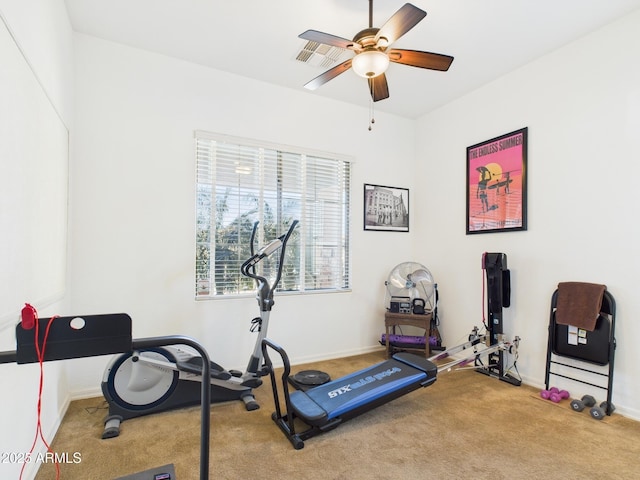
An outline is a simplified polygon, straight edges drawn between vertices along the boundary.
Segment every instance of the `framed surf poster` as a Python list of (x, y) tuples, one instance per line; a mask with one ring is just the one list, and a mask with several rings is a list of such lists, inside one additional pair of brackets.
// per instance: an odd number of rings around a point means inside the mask
[(467, 166), (466, 171), (466, 233), (471, 234), (527, 230), (527, 138), (528, 128), (521, 129), (471, 146), (466, 149)]

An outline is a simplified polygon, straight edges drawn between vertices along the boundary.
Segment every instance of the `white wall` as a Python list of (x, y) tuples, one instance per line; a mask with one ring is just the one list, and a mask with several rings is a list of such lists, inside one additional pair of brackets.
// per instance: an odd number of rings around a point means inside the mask
[[(126, 311), (133, 316), (135, 337), (183, 333), (202, 341), (214, 359), (230, 367), (244, 367), (253, 340), (247, 326), (257, 309), (254, 299), (193, 301), (193, 130), (202, 129), (356, 156), (353, 180), (353, 292), (345, 294), (277, 297), (270, 336), (284, 345), (296, 361), (350, 354), (373, 348), (382, 329), (383, 283), (391, 267), (404, 260), (416, 260), (428, 265), (440, 285), (442, 328), (445, 344), (455, 343), (481, 320), (481, 252), (500, 251), (507, 253), (513, 282), (513, 306), (504, 312), (508, 333), (523, 337), (519, 367), (526, 381), (542, 385), (550, 295), (558, 282), (568, 279), (606, 283), (618, 302), (615, 402), (623, 413), (640, 418), (636, 369), (639, 301), (632, 293), (639, 260), (636, 255), (638, 206), (634, 195), (639, 159), (634, 137), (640, 128), (640, 74), (637, 35), (640, 19), (638, 12), (491, 84), (415, 122), (378, 113), (374, 132), (367, 131), (367, 104), (360, 108), (283, 89), (81, 35), (72, 36), (63, 2), (0, 0), (0, 8), (72, 133), (70, 298), (40, 314), (75, 314)], [(524, 126), (529, 126), (529, 229), (525, 232), (468, 236), (464, 234), (465, 147)], [(35, 423), (36, 366), (2, 365), (4, 389), (12, 389), (2, 400), (0, 450), (7, 452), (29, 448)], [(96, 392), (107, 358), (46, 364), (44, 435), (53, 431), (67, 397), (66, 374), (73, 395)], [(411, 234), (362, 231), (362, 184), (366, 182), (411, 188)], [(12, 329), (1, 331), (1, 350), (15, 348)], [(0, 465), (1, 478), (17, 478), (18, 465)], [(72, 40), (76, 50), (76, 77), (72, 76)]]
[[(55, 108), (68, 128), (73, 126), (73, 58), (72, 33), (63, 0), (37, 0), (26, 2), (11, 0), (0, 0), (0, 13), (5, 20)], [(0, 451), (8, 453), (28, 452), (36, 432), (36, 409), (38, 393), (39, 370), (37, 365), (1, 364), (3, 392), (0, 413), (0, 422), (2, 429), (0, 436)], [(68, 388), (64, 366), (65, 362), (52, 362), (45, 365), (45, 374), (42, 405), (42, 434), (51, 441), (68, 401)], [(0, 351), (12, 351), (16, 348), (14, 326), (0, 330)], [(0, 469), (0, 478), (18, 478), (22, 464), (1, 462)], [(69, 307), (64, 297), (62, 300), (39, 311), (41, 317), (62, 313)], [(36, 465), (31, 463), (25, 470), (24, 478), (32, 478)], [(43, 443), (38, 442), (35, 452), (43, 451)], [(33, 243), (28, 239), (24, 239), (23, 245), (27, 246)], [(0, 163), (9, 162), (10, 158), (0, 158)], [(21, 306), (16, 304), (15, 311), (19, 310)], [(3, 305), (2, 310), (7, 311), (7, 306)], [(20, 320), (16, 314), (16, 323)]]
[[(640, 300), (635, 288), (640, 265), (638, 254), (640, 208), (637, 193), (640, 164), (638, 137), (640, 130), (640, 65), (635, 59), (640, 58), (640, 11), (631, 15), (546, 56), (418, 120), (417, 172), (424, 181), (416, 202), (426, 207), (414, 211), (416, 234), (413, 239), (417, 259), (429, 265), (441, 288), (442, 331), (446, 341), (453, 343), (466, 336), (473, 325), (481, 325), (482, 275), (480, 265), (482, 251), (506, 252), (512, 279), (512, 305), (505, 313), (505, 327), (511, 337), (515, 334), (522, 337), (518, 367), (526, 382), (540, 386), (544, 383), (547, 330), (551, 295), (559, 282), (571, 280), (606, 284), (618, 303), (614, 398), (618, 411), (640, 419), (640, 385), (637, 380), (640, 354), (635, 342), (640, 336)], [(465, 236), (465, 147), (523, 127), (529, 127), (528, 180), (528, 231)], [(555, 376), (552, 381), (566, 386), (578, 397), (589, 388), (563, 382)], [(604, 399), (604, 391), (595, 389), (595, 398)]]
[[(245, 368), (255, 337), (249, 331), (250, 320), (259, 314), (255, 298), (194, 301), (194, 130), (199, 129), (349, 155), (356, 159), (353, 171), (352, 264), (353, 291), (349, 293), (277, 297), (268, 336), (283, 344), (295, 361), (345, 355), (371, 349), (382, 332), (384, 281), (393, 264), (409, 259), (410, 233), (363, 232), (362, 204), (364, 182), (412, 188), (411, 166), (415, 155), (414, 121), (378, 113), (373, 131), (368, 131), (368, 103), (360, 107), (329, 101), (301, 91), (292, 91), (79, 34), (75, 38), (77, 60), (76, 127), (72, 193), (73, 204), (72, 307), (75, 314), (124, 311), (133, 316), (135, 337), (175, 334), (191, 335), (205, 345), (214, 360), (230, 368)], [(85, 390), (98, 387), (105, 359), (96, 359), (90, 367), (74, 373), (74, 389)]]

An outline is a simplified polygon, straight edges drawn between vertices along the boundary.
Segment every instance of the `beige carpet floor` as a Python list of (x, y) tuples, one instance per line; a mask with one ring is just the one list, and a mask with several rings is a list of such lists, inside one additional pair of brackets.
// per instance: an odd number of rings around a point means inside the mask
[[(306, 440), (304, 449), (296, 451), (270, 418), (274, 408), (268, 381), (256, 391), (262, 409), (248, 413), (241, 402), (212, 405), (211, 417), (210, 478), (227, 480), (296, 478), (305, 480), (372, 479), (544, 479), (548, 480), (597, 479), (640, 479), (640, 424), (615, 413), (601, 421), (593, 420), (587, 412), (577, 413), (570, 409), (568, 400), (556, 404), (540, 398), (537, 390), (526, 386), (517, 387), (469, 370), (441, 374), (435, 383), (364, 414), (323, 435)], [(108, 480), (166, 464), (174, 464), (178, 480), (199, 479), (199, 406), (124, 421), (119, 437), (106, 440), (100, 438), (106, 411), (103, 397), (72, 402), (52, 445), (56, 452), (81, 454), (81, 462), (61, 465), (62, 479)], [(296, 367), (293, 372), (309, 368), (326, 371), (336, 378), (384, 359), (384, 352), (376, 353)], [(43, 465), (36, 480), (55, 479), (53, 465)]]

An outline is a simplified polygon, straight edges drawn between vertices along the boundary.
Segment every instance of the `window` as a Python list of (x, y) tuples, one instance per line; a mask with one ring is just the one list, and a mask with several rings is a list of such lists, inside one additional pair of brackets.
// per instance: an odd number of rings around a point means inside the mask
[[(196, 296), (200, 298), (235, 295), (255, 292), (254, 281), (242, 276), (240, 270), (242, 264), (250, 255), (250, 238), (254, 223), (259, 221), (255, 245), (260, 246), (287, 231), (293, 220), (299, 220), (299, 225), (292, 236), (286, 250), (285, 269), (278, 287), (279, 291), (304, 292), (346, 290), (350, 288), (349, 262), (350, 160), (334, 155), (303, 151), (298, 149), (196, 131), (196, 263), (195, 282)], [(260, 264), (265, 276), (277, 268), (277, 258)]]

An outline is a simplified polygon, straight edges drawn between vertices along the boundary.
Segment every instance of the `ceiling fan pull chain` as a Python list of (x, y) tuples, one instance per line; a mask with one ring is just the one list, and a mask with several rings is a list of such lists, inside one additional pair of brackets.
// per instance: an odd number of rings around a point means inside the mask
[(375, 122), (374, 113), (374, 104), (372, 99), (369, 100), (370, 106), (370, 120), (368, 128), (369, 132), (370, 131), (372, 130), (372, 126)]

